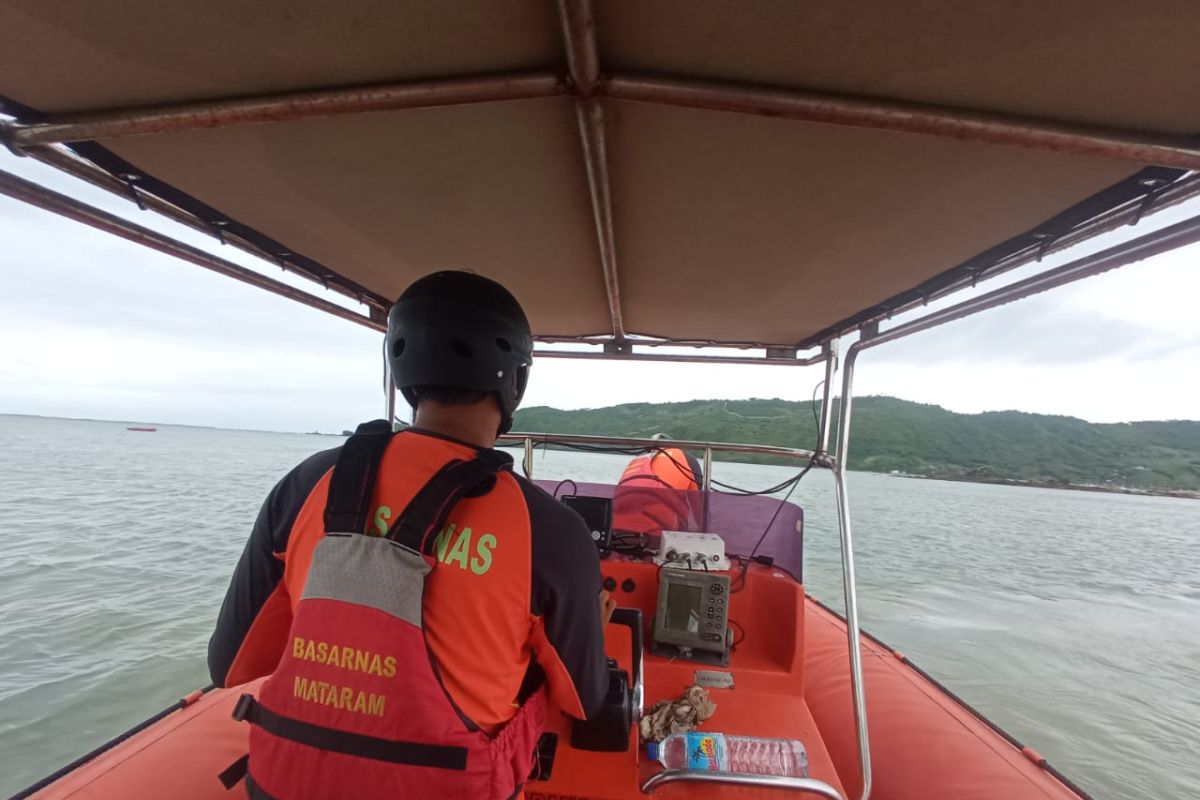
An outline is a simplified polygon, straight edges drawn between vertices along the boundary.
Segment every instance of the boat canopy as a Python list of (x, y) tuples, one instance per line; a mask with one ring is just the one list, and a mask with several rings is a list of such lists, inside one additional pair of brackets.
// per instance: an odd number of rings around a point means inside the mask
[(658, 342), (765, 347), (792, 354), (1040, 255), (1055, 246), (1130, 219), (1158, 201), (1195, 191), (1200, 149), (1200, 16), (1190, 0), (848, 4), (834, 0), (744, 3), (733, 0), (646, 0), (487, 2), (482, 0), (186, 2), (128, 0), (82, 3), (6, 0), (0, 4), (0, 88), (6, 144), (31, 156), (64, 145), (141, 196), (166, 201), (214, 231), (373, 307), (373, 321), (412, 279), (438, 268), (468, 268), (505, 282), (521, 299), (541, 341)]

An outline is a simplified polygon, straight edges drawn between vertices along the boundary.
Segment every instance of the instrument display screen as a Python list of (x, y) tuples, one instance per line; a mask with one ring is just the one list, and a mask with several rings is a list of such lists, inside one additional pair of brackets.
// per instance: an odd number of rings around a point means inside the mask
[(668, 629), (681, 632), (698, 633), (700, 629), (700, 611), (702, 596), (702, 590), (701, 586), (673, 583), (668, 585), (667, 590), (666, 616), (665, 625)]
[(569, 495), (561, 498), (562, 502), (581, 516), (588, 527), (593, 542), (602, 558), (608, 556), (611, 551), (612, 535), (612, 500), (607, 498), (588, 496)]
[(730, 579), (728, 575), (670, 567), (659, 569), (658, 597), (654, 621), (652, 653), (703, 661), (707, 663), (726, 663), (728, 652), (728, 605), (730, 601)]

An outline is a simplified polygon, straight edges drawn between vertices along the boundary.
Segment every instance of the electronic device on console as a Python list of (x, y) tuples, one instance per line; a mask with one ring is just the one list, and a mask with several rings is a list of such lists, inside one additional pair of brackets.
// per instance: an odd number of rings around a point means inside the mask
[(587, 525), (600, 557), (605, 557), (610, 554), (612, 545), (612, 502), (611, 498), (576, 495), (566, 495), (561, 498), (562, 502), (581, 516)]
[(600, 708), (595, 711), (585, 720), (573, 720), (571, 728), (571, 746), (576, 749), (596, 751), (620, 752), (630, 749), (631, 733), (643, 714), (643, 620), (641, 610), (633, 608), (618, 608), (613, 611), (610, 624), (629, 627), (631, 635), (631, 658), (632, 674), (620, 668), (614, 659), (608, 659), (606, 694)]
[(664, 530), (661, 535), (658, 553), (654, 559), (654, 564), (676, 567), (685, 565), (690, 569), (709, 571), (720, 571), (730, 569), (731, 565), (725, 553), (725, 542), (718, 534), (703, 532), (688, 532)]
[(659, 570), (659, 590), (651, 651), (657, 655), (722, 665), (728, 665), (729, 643), (728, 611), (730, 580), (728, 575), (667, 567)]

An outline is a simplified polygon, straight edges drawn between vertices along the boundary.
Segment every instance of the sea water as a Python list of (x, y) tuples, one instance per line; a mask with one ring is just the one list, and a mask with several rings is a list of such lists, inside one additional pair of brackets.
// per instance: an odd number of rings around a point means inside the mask
[[(847, 479), (855, 527), (861, 623), (1100, 799), (1200, 798), (1200, 501), (919, 480), (853, 472)], [(156, 433), (131, 432), (122, 424), (0, 416), (0, 797), (16, 791), (209, 682), (204, 652), (225, 588), (263, 498), (278, 478), (308, 454), (341, 443), (340, 437), (159, 426)], [(805, 581), (810, 594), (840, 608), (840, 573), (832, 481), (815, 469), (792, 497), (806, 509)], [(622, 457), (564, 452), (537, 453), (535, 477), (614, 481), (625, 464)], [(717, 478), (749, 488), (769, 487), (793, 472), (790, 468), (717, 463)]]

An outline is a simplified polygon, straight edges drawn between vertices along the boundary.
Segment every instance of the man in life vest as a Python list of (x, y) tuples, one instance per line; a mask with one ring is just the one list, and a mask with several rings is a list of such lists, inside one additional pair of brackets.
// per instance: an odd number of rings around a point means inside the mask
[(268, 495), (234, 574), (208, 649), (212, 681), (228, 687), (267, 675), (256, 698), (244, 694), (234, 717), (250, 723), (250, 754), (222, 778), (231, 785), (243, 770), (251, 798), (482, 798), (504, 800), (520, 794), (550, 705), (580, 719), (600, 706), (608, 685), (602, 631), (614, 604), (601, 589), (598, 557), (583, 519), (511, 470), (511, 458), (492, 449), (499, 434), (508, 430), (525, 388), (532, 354), (530, 325), (516, 299), (496, 282), (467, 272), (438, 272), (412, 283), (389, 312), (386, 346), (394, 382), (415, 410), (413, 426), (395, 434), (389, 422), (366, 423), (340, 448), (316, 454), (288, 473)]
[(613, 494), (613, 530), (649, 534), (660, 534), (663, 530), (702, 531), (703, 497), (701, 491), (702, 471), (698, 460), (681, 448), (667, 446), (668, 436), (657, 433), (653, 438), (664, 442), (663, 446), (649, 453), (633, 458), (624, 471)]

